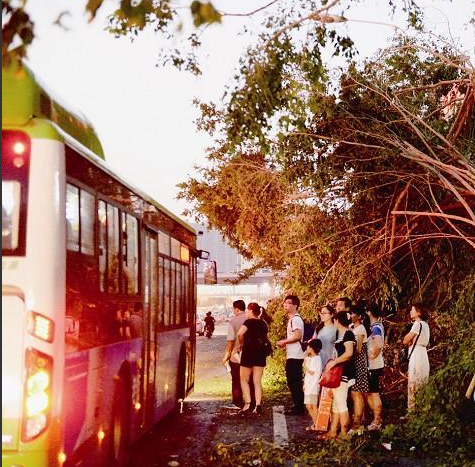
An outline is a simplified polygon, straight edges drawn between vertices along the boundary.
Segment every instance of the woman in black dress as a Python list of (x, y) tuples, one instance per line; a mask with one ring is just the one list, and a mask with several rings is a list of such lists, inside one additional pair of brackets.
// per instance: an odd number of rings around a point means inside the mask
[(266, 365), (266, 355), (264, 347), (264, 343), (267, 339), (268, 328), (266, 323), (259, 318), (261, 309), (257, 303), (252, 302), (248, 304), (246, 312), (246, 319), (237, 334), (240, 348), (242, 352), (240, 366), (240, 379), (244, 402), (244, 406), (240, 412), (249, 414), (251, 397), (250, 391), (249, 380), (252, 374), (255, 391), (255, 396), (256, 406), (253, 413), (261, 414), (262, 388), (262, 377), (264, 368)]

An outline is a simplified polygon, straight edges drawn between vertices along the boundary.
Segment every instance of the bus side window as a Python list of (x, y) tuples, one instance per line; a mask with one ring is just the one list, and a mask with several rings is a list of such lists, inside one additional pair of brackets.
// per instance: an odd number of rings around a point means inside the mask
[(81, 253), (88, 255), (94, 255), (94, 231), (95, 209), (95, 197), (85, 190), (81, 190), (80, 195), (80, 217), (81, 239)]
[(159, 302), (158, 323), (160, 327), (164, 325), (164, 258), (160, 256), (159, 259), (158, 285)]
[(106, 288), (106, 277), (107, 255), (107, 216), (106, 203), (103, 201), (99, 201), (98, 208), (99, 230), (99, 285), (100, 291), (105, 292)]
[(171, 261), (170, 270), (170, 324), (172, 325), (177, 324), (176, 307), (176, 268), (177, 264), (173, 261)]
[(94, 228), (95, 206), (95, 197), (90, 193), (69, 183), (67, 184), (66, 199), (67, 249), (76, 252), (80, 252), (86, 255), (94, 255)]
[(164, 304), (163, 308), (164, 314), (164, 325), (168, 327), (171, 323), (170, 316), (170, 260), (166, 259), (164, 261), (164, 295), (163, 293), (164, 300)]
[(123, 224), (123, 230), (125, 247), (123, 253), (124, 268), (127, 272), (124, 276), (124, 292), (130, 295), (135, 295), (139, 292), (138, 281), (138, 223), (136, 218), (128, 214), (124, 215), (125, 223), (125, 227)]
[(176, 305), (176, 324), (184, 324), (185, 320), (183, 314), (183, 307), (182, 298), (183, 294), (182, 281), (182, 267), (180, 263), (176, 263), (176, 301), (175, 299)]
[(108, 292), (113, 293), (117, 293), (119, 290), (119, 275), (120, 271), (119, 256), (119, 209), (111, 205), (107, 205), (107, 284)]
[(80, 235), (79, 231), (80, 227), (79, 216), (79, 189), (71, 184), (67, 184), (66, 199), (66, 212), (67, 234), (67, 249), (71, 251), (79, 251), (80, 249), (79, 241)]

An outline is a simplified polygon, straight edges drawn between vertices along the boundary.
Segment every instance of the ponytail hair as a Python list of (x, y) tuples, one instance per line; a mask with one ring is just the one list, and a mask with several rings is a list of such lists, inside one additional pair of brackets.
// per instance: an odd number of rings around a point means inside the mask
[(260, 307), (256, 302), (252, 302), (248, 304), (247, 309), (251, 311), (252, 313), (256, 318), (260, 316), (261, 311)]
[(368, 336), (370, 335), (371, 331), (370, 320), (368, 315), (366, 312), (366, 301), (361, 301), (352, 308), (351, 313), (353, 313), (359, 316), (361, 322), (365, 328), (366, 331)]

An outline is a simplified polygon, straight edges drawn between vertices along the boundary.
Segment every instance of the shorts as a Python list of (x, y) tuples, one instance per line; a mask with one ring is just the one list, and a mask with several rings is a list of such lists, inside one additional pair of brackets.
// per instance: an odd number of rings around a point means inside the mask
[(380, 393), (380, 386), (379, 382), (380, 378), (381, 377), (383, 372), (383, 368), (378, 368), (380, 369), (370, 369), (369, 372), (369, 393)]
[(304, 404), (307, 405), (318, 405), (318, 394), (305, 394), (304, 397)]
[(341, 413), (348, 412), (347, 400), (348, 394), (348, 383), (342, 381), (339, 387), (332, 389), (333, 393), (332, 412), (335, 413)]

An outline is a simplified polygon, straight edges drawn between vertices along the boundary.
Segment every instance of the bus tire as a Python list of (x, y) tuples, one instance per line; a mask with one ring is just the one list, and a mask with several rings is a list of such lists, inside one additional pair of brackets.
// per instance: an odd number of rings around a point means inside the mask
[(129, 437), (129, 429), (130, 407), (127, 389), (123, 378), (119, 378), (116, 382), (113, 401), (112, 410), (110, 442), (110, 450), (108, 467), (126, 467), (128, 459)]

